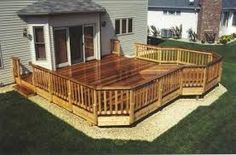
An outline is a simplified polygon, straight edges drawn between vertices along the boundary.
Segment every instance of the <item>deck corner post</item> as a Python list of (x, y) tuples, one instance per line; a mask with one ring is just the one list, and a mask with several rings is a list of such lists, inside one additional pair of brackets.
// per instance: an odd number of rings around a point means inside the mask
[(129, 113), (130, 121), (129, 119), (130, 126), (133, 122), (134, 123), (135, 118), (134, 113), (134, 108), (135, 104), (134, 99), (134, 94), (133, 90), (130, 90), (130, 109)]
[(37, 93), (36, 81), (35, 74), (35, 69), (32, 65), (32, 83), (33, 87), (34, 91), (33, 89), (34, 93)]
[(72, 93), (71, 82), (69, 78), (67, 81), (68, 94), (68, 98), (69, 106), (70, 111), (73, 111), (72, 100)]
[(97, 90), (94, 89), (94, 95), (93, 93), (94, 101), (93, 106), (94, 120), (95, 125), (98, 125), (98, 117), (97, 113), (98, 115), (97, 104)]
[(207, 65), (204, 69), (204, 75), (203, 88), (203, 94), (206, 90), (207, 80), (207, 73), (208, 67)]
[(223, 64), (221, 60), (220, 64), (218, 72), (219, 72), (218, 82), (220, 82), (222, 77), (223, 67), (222, 66)]
[(48, 89), (50, 97), (50, 102), (53, 102), (53, 83), (52, 74), (48, 72), (48, 74), (49, 78), (48, 76), (49, 80)]
[(184, 70), (183, 72), (184, 68), (181, 68), (180, 71), (180, 94), (183, 95), (183, 85), (184, 81), (183, 83), (184, 78), (183, 73), (184, 75)]
[(163, 80), (159, 79), (159, 83), (158, 96), (159, 97), (158, 102), (158, 106), (159, 108), (162, 104), (162, 96), (163, 88), (162, 81)]

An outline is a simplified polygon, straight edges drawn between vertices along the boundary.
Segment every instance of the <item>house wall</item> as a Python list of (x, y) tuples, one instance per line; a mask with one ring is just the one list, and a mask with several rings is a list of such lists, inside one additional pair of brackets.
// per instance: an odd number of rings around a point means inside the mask
[[(94, 0), (94, 1), (102, 6), (106, 9), (107, 13), (102, 14), (101, 17), (101, 22), (106, 22), (106, 26), (105, 27), (101, 27), (101, 39), (102, 51), (103, 55), (106, 55), (111, 53), (111, 48), (110, 39), (114, 39), (116, 38), (120, 40), (122, 53), (127, 56), (134, 56), (134, 43), (138, 42), (141, 43), (146, 43), (147, 41), (147, 13), (148, 1), (146, 0)], [(133, 18), (133, 32), (132, 34), (124, 35), (115, 35), (115, 19), (119, 19), (121, 18)]]
[(182, 33), (182, 37), (184, 38), (188, 38), (188, 32), (187, 32), (190, 28), (194, 31), (197, 32), (198, 14), (195, 10), (183, 10), (181, 11), (181, 15), (165, 15), (163, 14), (163, 10), (151, 10), (149, 11), (148, 12), (148, 26), (154, 25), (155, 26), (160, 30), (164, 28), (171, 28), (175, 26), (179, 26), (182, 24), (183, 29)]
[[(231, 25), (233, 24), (233, 12), (230, 12), (228, 24), (228, 26), (224, 26), (222, 25), (223, 21), (223, 18), (222, 18), (221, 18), (220, 33), (219, 31), (220, 35), (219, 33), (220, 36), (225, 35), (229, 35), (233, 33), (236, 33), (236, 26)], [(223, 17), (223, 15), (221, 16)]]
[(27, 72), (28, 67), (28, 63), (31, 59), (30, 51), (28, 41), (28, 39), (24, 38), (22, 34), (23, 34), (23, 29), (26, 28), (26, 23), (21, 19), (17, 16), (16, 11), (17, 11), (30, 4), (36, 0), (1, 0), (0, 3), (0, 40), (1, 48), (3, 59), (3, 68), (0, 68), (0, 84), (8, 84), (13, 82), (12, 70), (11, 63), (11, 57), (15, 56), (20, 58), (23, 64), (26, 68), (24, 68), (24, 72)]

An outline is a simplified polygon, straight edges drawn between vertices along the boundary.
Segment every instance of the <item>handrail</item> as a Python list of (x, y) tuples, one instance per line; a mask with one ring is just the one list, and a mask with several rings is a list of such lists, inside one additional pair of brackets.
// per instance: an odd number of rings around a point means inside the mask
[[(60, 74), (54, 71), (49, 70), (29, 62), (33, 69), (33, 86), (45, 89), (49, 94), (58, 96), (71, 106), (69, 107), (75, 106), (85, 110), (89, 114), (93, 114), (96, 118), (92, 118), (93, 122), (97, 123), (97, 117), (105, 115), (130, 115), (130, 124), (142, 117), (146, 113), (140, 112), (153, 103), (157, 101), (156, 107), (160, 107), (172, 98), (183, 94), (183, 89), (190, 88), (197, 88), (202, 87), (203, 93), (207, 91), (220, 81), (221, 75), (223, 57), (214, 52), (202, 52), (179, 48), (162, 48), (136, 43), (136, 58), (141, 59), (145, 56), (145, 60), (158, 59), (154, 62), (160, 63), (171, 61), (171, 63), (184, 64), (184, 65), (169, 70), (133, 86), (118, 87), (104, 86), (93, 86), (80, 82), (75, 79)], [(143, 54), (139, 55), (137, 46), (141, 46), (145, 50), (149, 50), (153, 57), (151, 58), (145, 55), (144, 51), (140, 50)], [(12, 62), (19, 62), (19, 58), (12, 58)], [(13, 70), (18, 68), (19, 65), (13, 65)], [(161, 51), (167, 51), (165, 54), (161, 55)], [(49, 79), (44, 80), (43, 76)], [(196, 53), (191, 55), (188, 53)], [(160, 60), (164, 57), (164, 61)], [(52, 96), (50, 100), (54, 100)], [(37, 81), (35, 86), (35, 79)], [(60, 85), (56, 84), (60, 82)], [(172, 97), (168, 97), (169, 94)], [(174, 58), (167, 58), (172, 57)]]

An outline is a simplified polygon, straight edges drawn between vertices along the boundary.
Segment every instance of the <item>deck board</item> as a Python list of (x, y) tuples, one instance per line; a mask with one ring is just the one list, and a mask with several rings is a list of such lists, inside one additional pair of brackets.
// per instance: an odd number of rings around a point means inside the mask
[(102, 87), (103, 86), (133, 86), (140, 83), (145, 82), (150, 79), (161, 74), (162, 73), (167, 71), (172, 68), (177, 67), (176, 65), (158, 65), (155, 63), (137, 59), (121, 57), (114, 55), (110, 55), (105, 57), (101, 60), (95, 60), (84, 63), (79, 64), (58, 69), (56, 72), (65, 76), (73, 78), (73, 79), (86, 84), (89, 85)]
[[(110, 55), (105, 57), (101, 60), (95, 60), (66, 67), (57, 69), (57, 73), (62, 75), (73, 79), (85, 84), (97, 87), (120, 87), (124, 86), (129, 87), (133, 87), (140, 84), (145, 83), (149, 80), (154, 78), (165, 72), (169, 71), (171, 69), (178, 67), (177, 65), (163, 64), (159, 65), (156, 63), (148, 61), (138, 59), (122, 57), (114, 55)], [(24, 80), (32, 83), (32, 75), (30, 74), (23, 77)]]

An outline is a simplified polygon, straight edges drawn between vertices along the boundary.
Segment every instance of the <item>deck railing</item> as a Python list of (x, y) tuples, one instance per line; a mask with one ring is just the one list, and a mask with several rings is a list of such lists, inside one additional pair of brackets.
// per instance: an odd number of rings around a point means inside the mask
[[(63, 76), (57, 73), (38, 66), (31, 64), (32, 68), (32, 84), (36, 93), (59, 105), (93, 123), (98, 125), (98, 117), (103, 116), (129, 116), (129, 125), (136, 121), (181, 95), (201, 95), (219, 83), (221, 77), (222, 63), (222, 57), (214, 53), (210, 53), (174, 48), (161, 48), (140, 44), (136, 44), (136, 58), (161, 63), (179, 64), (180, 67), (171, 70), (161, 75), (142, 84), (137, 85), (133, 87), (116, 88), (102, 87), (93, 87), (77, 81), (68, 77)], [(16, 79), (20, 76), (19, 61), (14, 58), (13, 60), (13, 74)]]

